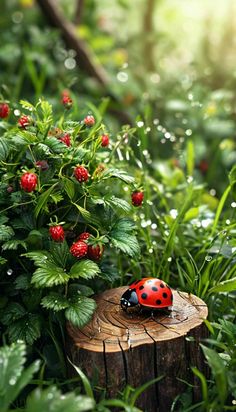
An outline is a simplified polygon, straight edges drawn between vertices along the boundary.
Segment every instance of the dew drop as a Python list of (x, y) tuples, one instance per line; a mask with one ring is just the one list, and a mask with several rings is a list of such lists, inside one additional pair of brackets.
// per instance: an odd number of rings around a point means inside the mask
[(157, 224), (156, 223), (152, 223), (151, 225), (151, 229), (155, 230), (156, 228), (157, 230)]
[(144, 126), (144, 122), (142, 121), (138, 121), (137, 124), (138, 127), (140, 128)]
[(159, 123), (159, 118), (158, 120), (157, 118), (153, 120), (153, 124), (156, 125), (160, 124)]
[(70, 57), (69, 57), (65, 60), (64, 64), (66, 68), (66, 69), (71, 70), (73, 70), (76, 66), (76, 60), (74, 58)]
[(167, 261), (170, 262), (172, 261), (172, 257), (168, 257)]
[(10, 276), (13, 274), (13, 270), (12, 269), (8, 269), (7, 271), (7, 275)]
[(231, 205), (232, 208), (236, 208), (236, 202), (232, 202)]
[(117, 77), (118, 81), (121, 81), (119, 82), (124, 83), (128, 81), (128, 74), (125, 72), (122, 71), (117, 73)]
[(9, 384), (12, 386), (16, 384), (16, 379), (15, 378), (11, 378), (9, 381)]
[(191, 183), (193, 181), (193, 177), (192, 176), (188, 176), (187, 179), (187, 183)]
[(208, 255), (205, 257), (206, 262), (207, 260), (209, 263), (212, 259), (212, 256)]
[(148, 251), (151, 255), (153, 252), (153, 248), (148, 249)]
[(178, 211), (175, 209), (171, 209), (170, 212), (171, 217), (174, 219), (176, 219), (178, 215)]
[(226, 221), (227, 226), (228, 224), (229, 226), (231, 222), (228, 218)]

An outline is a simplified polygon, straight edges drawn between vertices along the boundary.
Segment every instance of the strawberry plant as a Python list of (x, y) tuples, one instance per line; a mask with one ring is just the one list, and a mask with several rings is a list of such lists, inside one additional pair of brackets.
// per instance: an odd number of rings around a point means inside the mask
[[(135, 235), (135, 224), (131, 218), (133, 209), (131, 197), (125, 200), (123, 186), (130, 187), (130, 196), (134, 190), (135, 178), (127, 173), (125, 162), (122, 171), (113, 155), (113, 149), (118, 143), (107, 136), (107, 127), (103, 124), (99, 112), (95, 109), (94, 114), (74, 121), (71, 116), (73, 108), (68, 94), (64, 94), (62, 103), (66, 110), (61, 117), (54, 117), (52, 106), (46, 100), (40, 100), (35, 106), (22, 100), (22, 112), (20, 118), (12, 126), (5, 121), (1, 130), (0, 151), (0, 193), (1, 213), (0, 217), (1, 265), (1, 288), (3, 292), (0, 303), (2, 327), (11, 341), (22, 339), (30, 344), (41, 335), (42, 330), (53, 322), (67, 320), (80, 327), (90, 320), (96, 305), (91, 296), (106, 282), (113, 283), (119, 274), (114, 270), (113, 263), (120, 252), (132, 258), (139, 256), (139, 245)], [(126, 137), (133, 132), (126, 128)], [(140, 196), (136, 203), (142, 204)]]

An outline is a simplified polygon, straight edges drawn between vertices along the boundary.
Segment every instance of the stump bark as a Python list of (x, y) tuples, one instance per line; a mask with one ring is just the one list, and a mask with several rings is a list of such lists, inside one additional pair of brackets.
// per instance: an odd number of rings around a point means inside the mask
[(159, 376), (164, 375), (162, 379), (149, 387), (139, 398), (136, 406), (147, 412), (168, 412), (175, 397), (186, 389), (185, 381), (193, 385), (193, 402), (201, 399), (200, 381), (192, 373), (191, 366), (195, 366), (205, 374), (207, 374), (207, 368), (199, 343), (208, 333), (203, 321), (207, 318), (208, 310), (206, 304), (196, 296), (181, 292), (173, 291), (173, 309), (169, 312), (157, 311), (152, 314), (145, 312), (131, 314), (123, 311), (119, 304), (121, 296), (128, 287), (122, 287), (106, 291), (96, 297), (97, 308), (92, 320), (81, 330), (68, 323), (68, 354), (73, 363), (81, 368), (97, 387), (106, 389), (107, 397), (112, 398), (118, 396), (118, 392), (122, 391), (127, 383), (135, 388)]

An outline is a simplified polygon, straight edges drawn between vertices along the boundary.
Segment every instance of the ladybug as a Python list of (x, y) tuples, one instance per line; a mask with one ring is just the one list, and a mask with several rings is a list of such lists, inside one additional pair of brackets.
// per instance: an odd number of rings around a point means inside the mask
[(138, 306), (142, 308), (152, 309), (165, 308), (173, 305), (173, 295), (171, 289), (165, 282), (161, 280), (156, 278), (149, 277), (138, 280), (131, 284), (121, 297), (120, 302), (121, 308), (126, 311), (128, 308), (132, 308)]

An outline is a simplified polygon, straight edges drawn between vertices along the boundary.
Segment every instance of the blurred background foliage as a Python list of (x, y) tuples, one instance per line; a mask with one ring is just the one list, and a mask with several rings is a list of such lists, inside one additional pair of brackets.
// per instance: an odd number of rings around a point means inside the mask
[[(81, 108), (88, 100), (97, 103), (104, 100), (104, 107), (108, 104), (107, 116), (112, 130), (117, 131), (121, 123), (138, 121), (138, 126), (144, 127), (145, 138), (143, 142), (152, 157), (165, 160), (172, 158), (177, 167), (185, 167), (184, 149), (189, 139), (195, 143), (195, 172), (209, 185), (209, 189), (220, 196), (227, 181), (227, 173), (236, 161), (235, 126), (235, 109), (236, 57), (234, 51), (236, 39), (235, 11), (236, 5), (234, 0), (217, 1), (205, 0), (153, 0), (141, 1), (115, 0), (111, 2), (107, 0), (62, 0), (54, 2), (55, 7), (60, 10), (65, 24), (73, 23), (73, 29), (88, 50), (90, 63), (102, 74), (102, 82), (92, 75), (81, 62), (83, 59), (67, 40), (63, 39), (61, 26), (52, 27), (46, 11), (39, 7), (40, 0), (3, 0), (1, 6), (0, 27), (0, 80), (3, 98), (13, 101), (23, 98), (35, 102), (42, 95), (59, 107), (61, 90), (69, 87)], [(105, 99), (106, 95), (111, 99), (109, 104)]]

